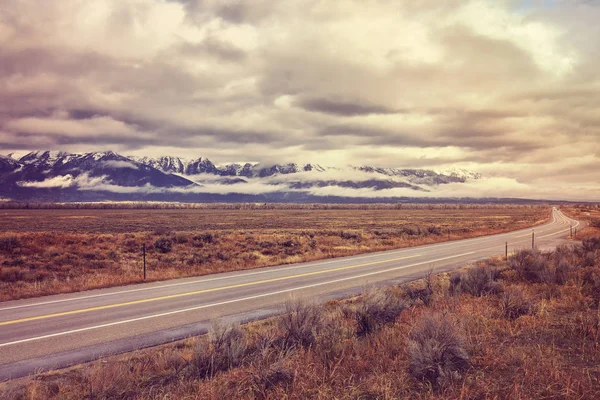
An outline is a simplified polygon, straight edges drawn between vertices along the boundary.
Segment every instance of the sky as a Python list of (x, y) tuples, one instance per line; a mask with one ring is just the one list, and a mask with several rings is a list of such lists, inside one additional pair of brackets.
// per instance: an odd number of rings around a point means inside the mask
[(498, 193), (507, 196), (585, 200), (600, 200), (600, 15), (600, 1), (592, 0), (396, 0), (93, 0), (3, 0), (0, 4), (0, 154), (26, 150), (59, 150), (79, 152), (112, 150), (127, 155), (206, 157), (217, 163), (248, 161), (264, 163), (310, 162), (333, 166), (350, 164), (410, 168), (463, 168), (481, 173), (487, 180), (468, 194), (477, 196)]

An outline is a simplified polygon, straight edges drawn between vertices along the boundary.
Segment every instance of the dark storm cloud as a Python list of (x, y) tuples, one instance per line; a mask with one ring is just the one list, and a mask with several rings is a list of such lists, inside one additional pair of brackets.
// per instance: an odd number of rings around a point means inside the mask
[(318, 112), (343, 116), (351, 116), (375, 114), (392, 114), (400, 112), (387, 107), (373, 104), (321, 98), (306, 98), (298, 101), (294, 104), (296, 105), (310, 111)]
[(347, 124), (334, 125), (324, 128), (321, 133), (327, 136), (354, 137), (356, 141), (365, 144), (375, 144), (379, 145), (389, 139), (394, 145), (426, 147), (436, 145), (430, 138), (413, 135), (407, 132), (387, 130), (376, 127)]
[(265, 17), (276, 7), (276, 3), (265, 0), (253, 0), (252, 2), (241, 0), (168, 0), (180, 3), (185, 6), (187, 16), (195, 20), (208, 18), (215, 15), (229, 22), (236, 23), (249, 23), (256, 22)]

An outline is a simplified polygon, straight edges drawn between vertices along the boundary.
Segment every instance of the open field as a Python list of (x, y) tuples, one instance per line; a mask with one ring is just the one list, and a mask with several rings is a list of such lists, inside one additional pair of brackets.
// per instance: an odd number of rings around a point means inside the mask
[(446, 208), (438, 207), (411, 209), (266, 209), (120, 210), (1, 210), (0, 218), (0, 301), (13, 299), (134, 283), (142, 280), (142, 244), (147, 246), (148, 280), (158, 280), (306, 261), (438, 242), (503, 232), (543, 223), (548, 219), (550, 208), (542, 206), (460, 207)]
[(600, 237), (585, 239), (582, 246), (563, 246), (550, 253), (526, 250), (513, 255), (507, 261), (498, 259), (483, 261), (459, 271), (431, 276), (420, 281), (385, 289), (370, 288), (360, 297), (318, 306), (305, 303), (289, 303), (284, 315), (240, 327), (215, 324), (209, 335), (162, 346), (0, 385), (0, 397), (8, 399), (159, 399), (174, 398), (197, 399), (247, 398), (280, 399), (380, 399), (403, 398), (439, 399), (456, 398), (537, 398), (596, 399), (600, 397)]

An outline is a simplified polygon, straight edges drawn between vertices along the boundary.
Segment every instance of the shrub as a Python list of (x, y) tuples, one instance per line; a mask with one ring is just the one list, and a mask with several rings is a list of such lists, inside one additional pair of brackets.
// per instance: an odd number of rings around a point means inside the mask
[(285, 313), (277, 320), (279, 327), (283, 333), (283, 347), (287, 349), (301, 347), (309, 348), (315, 344), (318, 330), (322, 325), (325, 314), (323, 309), (314, 304), (310, 304), (300, 301), (291, 301), (286, 303), (285, 308)]
[(23, 270), (19, 268), (10, 268), (2, 267), (4, 268), (0, 268), (0, 280), (4, 282), (14, 283), (15, 282), (23, 280), (25, 275)]
[(582, 245), (583, 249), (587, 252), (594, 252), (598, 250), (600, 250), (600, 236), (597, 236), (593, 237), (587, 238), (582, 241)]
[(462, 289), (461, 284), (462, 274), (459, 272), (455, 272), (451, 274), (450, 273), (449, 280), (448, 293), (452, 296), (458, 297), (462, 293)]
[(351, 240), (361, 241), (362, 240), (362, 236), (360, 233), (356, 232), (350, 232), (342, 231), (341, 233), (340, 231), (340, 236), (342, 239)]
[(267, 392), (274, 387), (282, 385), (288, 386), (293, 382), (294, 376), (293, 370), (285, 365), (283, 361), (274, 362), (265, 366), (259, 366), (254, 368), (251, 372), (251, 378), (248, 385), (251, 392), (258, 398), (268, 398)]
[(212, 243), (215, 241), (215, 236), (211, 233), (201, 233), (203, 234), (195, 235), (193, 238), (193, 240), (200, 241), (207, 244)]
[(283, 242), (280, 244), (284, 247), (290, 248), (294, 247), (298, 247), (300, 246), (300, 242), (298, 240), (294, 239), (290, 239)]
[(342, 356), (346, 345), (346, 339), (352, 336), (353, 332), (340, 323), (341, 319), (341, 313), (339, 309), (337, 311), (327, 314), (324, 319), (317, 335), (314, 351), (316, 355), (321, 361), (324, 366), (327, 370), (331, 370)]
[(427, 286), (424, 288), (415, 288), (410, 286), (405, 289), (406, 296), (413, 302), (421, 301), (425, 306), (429, 306), (433, 298), (433, 291), (431, 287)]
[(293, 381), (294, 375), (292, 370), (286, 365), (292, 352), (276, 345), (276, 339), (268, 333), (258, 339), (258, 353), (253, 357), (253, 361), (249, 372), (250, 378), (248, 382), (243, 382), (243, 388), (250, 391), (254, 397), (261, 398), (268, 398), (267, 391), (278, 385), (288, 385)]
[(208, 337), (208, 341), (200, 341), (196, 347), (195, 351), (190, 361), (189, 371), (194, 375), (202, 379), (212, 378), (216, 373), (228, 370), (241, 365), (247, 349), (247, 342), (245, 333), (240, 329), (238, 325), (222, 325), (215, 322), (209, 331)]
[(284, 348), (304, 347), (308, 348), (314, 346), (317, 330), (322, 324), (324, 316), (323, 309), (313, 304), (309, 304), (299, 301), (286, 303), (285, 310), (285, 314), (278, 319), (278, 324), (284, 335)]
[(522, 250), (510, 258), (510, 267), (516, 270), (520, 278), (530, 282), (550, 282), (554, 280), (553, 275), (548, 257), (547, 257), (538, 250)]
[(159, 226), (154, 229), (153, 234), (159, 236), (167, 235), (170, 231), (167, 227), (161, 226)]
[(353, 311), (354, 318), (357, 324), (356, 329), (357, 336), (363, 336), (377, 331), (382, 325), (393, 323), (396, 319), (407, 307), (405, 302), (397, 295), (386, 289), (370, 290), (364, 293), (359, 304), (356, 305)]
[(179, 233), (175, 235), (173, 239), (175, 243), (181, 244), (185, 244), (188, 243), (188, 237), (186, 234), (182, 233)]
[(434, 293), (433, 288), (432, 271), (429, 271), (424, 279), (425, 283), (425, 288), (418, 288), (408, 285), (404, 290), (406, 295), (410, 300), (413, 303), (420, 301), (426, 306), (430, 305), (433, 298)]
[(20, 247), (20, 243), (19, 238), (15, 235), (10, 235), (6, 236), (0, 237), (0, 251), (8, 252), (12, 252), (13, 250), (18, 248)]
[[(478, 266), (473, 268), (468, 269), (460, 274), (459, 278), (454, 278), (454, 285), (460, 285), (460, 291), (463, 291), (477, 297), (492, 293), (497, 293), (501, 290), (501, 286), (495, 281), (496, 275), (496, 271), (490, 267), (482, 266)], [(451, 286), (453, 283), (452, 278), (451, 280)]]
[(260, 248), (269, 249), (276, 247), (278, 245), (274, 242), (270, 241), (262, 241), (258, 243), (258, 245)]
[(172, 240), (167, 237), (161, 237), (155, 240), (154, 246), (159, 252), (164, 253), (168, 253), (172, 250), (172, 246), (173, 244)]
[(204, 256), (200, 254), (196, 253), (195, 253), (187, 260), (187, 264), (191, 266), (194, 265), (201, 265), (206, 263), (210, 261), (210, 257)]
[(81, 257), (85, 258), (87, 260), (94, 260), (98, 258), (100, 256), (93, 252), (83, 252), (81, 255)]
[(238, 366), (241, 362), (247, 348), (247, 343), (245, 333), (237, 324), (227, 325), (223, 325), (214, 323), (209, 333), (209, 338), (213, 347), (215, 352), (222, 355), (225, 359), (224, 368), (230, 368)]
[(133, 239), (126, 239), (123, 244), (127, 252), (135, 252), (140, 250), (142, 246), (141, 245), (137, 240)]
[(534, 314), (536, 310), (536, 304), (524, 292), (522, 288), (514, 287), (506, 289), (500, 304), (500, 310), (503, 317), (510, 320), (514, 320), (522, 316), (527, 315)]
[(441, 229), (440, 227), (434, 226), (429, 226), (427, 229), (429, 234), (437, 235), (441, 235), (442, 234)]
[(568, 261), (561, 259), (558, 263), (555, 270), (555, 282), (559, 285), (564, 285), (568, 280), (572, 268)]
[(568, 258), (573, 256), (573, 247), (566, 245), (558, 245), (552, 254), (556, 260), (568, 259)]
[(110, 264), (103, 260), (92, 260), (88, 262), (88, 266), (91, 270), (95, 270), (107, 268), (109, 265)]
[(417, 227), (406, 226), (402, 228), (402, 232), (407, 235), (412, 236), (417, 236), (421, 234), (420, 228), (418, 227)]
[(591, 297), (593, 302), (592, 305), (596, 307), (600, 304), (600, 273), (597, 268), (586, 268), (583, 274), (582, 284), (583, 283), (582, 291), (584, 295)]
[(596, 261), (596, 256), (595, 252), (591, 251), (588, 251), (585, 255), (582, 262), (584, 267), (591, 267), (595, 265)]
[(409, 359), (409, 373), (417, 379), (425, 381), (437, 386), (442, 386), (460, 378), (462, 373), (470, 367), (470, 356), (466, 349), (464, 336), (459, 330), (456, 325), (449, 320), (447, 316), (435, 314), (426, 317), (410, 332), (407, 344)]

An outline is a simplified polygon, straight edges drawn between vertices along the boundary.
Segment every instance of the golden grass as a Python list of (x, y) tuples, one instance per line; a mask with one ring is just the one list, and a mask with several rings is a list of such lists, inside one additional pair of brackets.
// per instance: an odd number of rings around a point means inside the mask
[(0, 219), (0, 301), (142, 282), (142, 244), (147, 246), (148, 281), (152, 281), (314, 260), (426, 244), (503, 232), (542, 223), (548, 219), (550, 208), (543, 206), (509, 206), (469, 207), (400, 209), (363, 208), (357, 209), (205, 209), (157, 210), (3, 210)]

